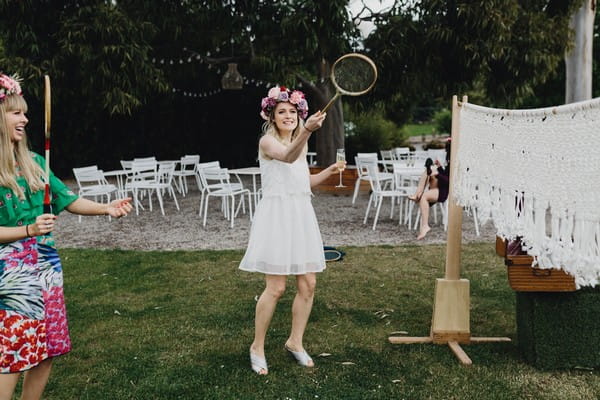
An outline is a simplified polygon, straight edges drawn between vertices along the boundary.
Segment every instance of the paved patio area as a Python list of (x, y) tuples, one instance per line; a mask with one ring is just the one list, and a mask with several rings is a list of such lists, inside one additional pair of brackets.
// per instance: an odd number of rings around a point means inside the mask
[[(67, 212), (62, 213), (59, 217), (55, 236), (58, 248), (109, 248), (152, 250), (242, 249), (246, 247), (250, 226), (249, 216), (240, 214), (235, 220), (235, 227), (231, 229), (228, 222), (219, 211), (219, 200), (213, 198), (209, 204), (207, 226), (203, 227), (201, 218), (198, 214), (199, 208), (199, 193), (193, 184), (192, 189), (186, 197), (178, 196), (181, 210), (177, 211), (171, 199), (165, 199), (165, 216), (161, 215), (156, 198), (153, 211), (142, 210), (139, 215), (132, 214), (122, 219), (109, 221), (107, 217), (82, 217), (82, 223), (78, 222), (78, 217)], [(433, 225), (433, 215), (430, 219), (433, 228), (422, 242), (416, 240), (417, 232), (404, 225), (398, 225), (397, 214), (394, 220), (389, 219), (389, 202), (384, 202), (376, 231), (371, 230), (373, 211), (366, 225), (362, 223), (368, 199), (368, 192), (362, 190), (355, 205), (351, 205), (351, 196), (330, 191), (326, 192), (315, 191), (313, 202), (325, 245), (342, 247), (349, 246), (442, 243), (446, 242), (446, 233), (441, 224), (441, 215), (438, 215), (439, 221), (438, 225)], [(492, 247), (495, 240), (495, 231), (490, 223), (480, 227), (481, 235), (476, 236), (472, 217), (465, 215), (463, 219), (463, 242), (489, 242)]]

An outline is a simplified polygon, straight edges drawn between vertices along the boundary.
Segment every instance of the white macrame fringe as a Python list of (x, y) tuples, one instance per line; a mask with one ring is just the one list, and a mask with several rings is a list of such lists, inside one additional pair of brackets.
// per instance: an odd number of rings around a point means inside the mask
[(459, 118), (460, 133), (458, 143), (458, 154), (452, 156), (452, 162), (456, 164), (456, 173), (453, 180), (455, 198), (462, 207), (475, 209), (482, 224), (492, 219), (498, 235), (506, 239), (521, 237), (527, 252), (534, 257), (534, 264), (541, 268), (559, 268), (573, 276), (577, 287), (596, 286), (600, 278), (600, 145), (600, 98), (559, 107), (533, 110), (506, 110), (487, 108), (466, 103), (460, 107)]

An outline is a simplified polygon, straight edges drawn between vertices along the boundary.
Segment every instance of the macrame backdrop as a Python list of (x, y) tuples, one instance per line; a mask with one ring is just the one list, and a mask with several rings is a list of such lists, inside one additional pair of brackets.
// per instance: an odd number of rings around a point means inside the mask
[(463, 103), (459, 109), (459, 123), (458, 154), (451, 155), (456, 171), (453, 181), (455, 198), (461, 206), (475, 208), (481, 223), (492, 220), (499, 236), (510, 239), (520, 236), (528, 252), (540, 268), (560, 268), (574, 276), (577, 287), (598, 285), (600, 275), (600, 97), (592, 100), (557, 107), (531, 110), (506, 110), (489, 108)]

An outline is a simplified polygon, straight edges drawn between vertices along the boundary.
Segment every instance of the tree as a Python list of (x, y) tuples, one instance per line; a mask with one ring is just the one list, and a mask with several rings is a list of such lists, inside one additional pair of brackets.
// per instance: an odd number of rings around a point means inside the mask
[(377, 30), (366, 40), (366, 47), (383, 71), (375, 92), (379, 98), (385, 99), (390, 115), (401, 119), (409, 116), (414, 105), (426, 99), (430, 103), (440, 99), (446, 104), (451, 94), (460, 93), (470, 94), (474, 93), (486, 103), (498, 106), (519, 106), (532, 92), (534, 87), (547, 80), (561, 62), (570, 39), (568, 20), (578, 1), (538, 0), (524, 1), (510, 0), (492, 0), (478, 3), (476, 7), (468, 0), (424, 0), (420, 2), (406, 2), (376, 20)]
[[(100, 149), (109, 151), (114, 143), (126, 144), (128, 138), (106, 128), (107, 118), (129, 115), (144, 104), (150, 96), (167, 88), (161, 71), (150, 62), (151, 48), (146, 40), (156, 32), (150, 24), (130, 19), (114, 2), (91, 0), (84, 2), (74, 0), (62, 2), (62, 7), (49, 7), (46, 0), (26, 0), (20, 1), (0, 0), (0, 31), (6, 52), (0, 55), (0, 67), (9, 72), (18, 71), (26, 82), (25, 91), (34, 115), (40, 115), (43, 82), (42, 75), (49, 74), (54, 86), (61, 89), (53, 91), (54, 142), (61, 145), (54, 148), (54, 167), (59, 170), (71, 169), (67, 163), (72, 154), (85, 153), (96, 155)], [(29, 132), (41, 132), (39, 119), (32, 121)]]
[(565, 103), (569, 103), (591, 99), (592, 97), (592, 87), (593, 57), (592, 53), (593, 45), (594, 20), (596, 12), (596, 0), (584, 0), (579, 8), (572, 15), (570, 21), (570, 26), (574, 33), (574, 45), (565, 55), (566, 75)]
[[(311, 111), (322, 108), (333, 94), (329, 80), (330, 66), (337, 57), (351, 50), (351, 45), (358, 40), (360, 34), (350, 19), (346, 7), (349, 0), (333, 0), (325, 2), (314, 0), (280, 1), (276, 2), (244, 0), (230, 1), (213, 0), (181, 2), (173, 5), (168, 1), (149, 2), (138, 0), (132, 0), (122, 5), (128, 15), (137, 20), (150, 21), (160, 32), (152, 38), (152, 44), (157, 58), (165, 58), (184, 47), (192, 55), (201, 59), (204, 67), (182, 73), (165, 71), (169, 80), (175, 85), (177, 81), (200, 82), (206, 86), (219, 83), (205, 82), (208, 66), (218, 67), (230, 62), (238, 63), (240, 70), (251, 76), (259, 76), (261, 80), (291, 86), (301, 85), (309, 99)], [(322, 129), (314, 135), (316, 141), (319, 164), (324, 165), (334, 161), (336, 148), (343, 147), (344, 136), (342, 107), (340, 101), (328, 113), (328, 117)], [(174, 48), (173, 43), (179, 43), (180, 49)], [(157, 7), (161, 9), (160, 13), (155, 12)]]

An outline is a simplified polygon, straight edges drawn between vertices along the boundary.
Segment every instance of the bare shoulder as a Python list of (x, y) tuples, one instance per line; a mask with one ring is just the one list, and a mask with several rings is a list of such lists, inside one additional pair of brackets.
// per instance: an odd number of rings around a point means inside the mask
[(280, 148), (284, 146), (274, 137), (270, 135), (264, 135), (259, 141), (259, 147), (263, 152), (270, 153), (270, 152), (280, 150)]
[(280, 143), (276, 140), (276, 138), (270, 135), (264, 135), (260, 138), (259, 142), (259, 146), (265, 146), (271, 145), (276, 143)]

